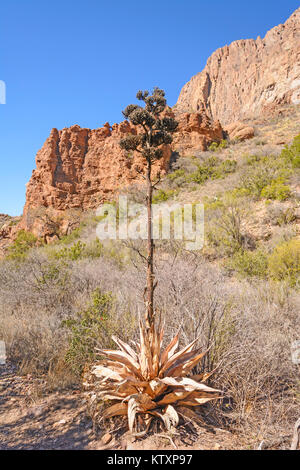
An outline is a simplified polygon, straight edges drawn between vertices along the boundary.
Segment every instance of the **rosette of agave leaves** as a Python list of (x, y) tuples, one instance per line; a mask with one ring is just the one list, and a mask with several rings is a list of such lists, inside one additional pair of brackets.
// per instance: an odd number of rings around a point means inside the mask
[(105, 349), (99, 350), (100, 355), (105, 358), (97, 362), (85, 376), (84, 386), (89, 391), (92, 402), (97, 403), (109, 402), (109, 406), (102, 411), (100, 420), (120, 416), (125, 417), (132, 435), (141, 436), (146, 434), (154, 418), (161, 421), (167, 430), (178, 425), (180, 417), (197, 418), (192, 408), (214, 399), (221, 398), (220, 391), (210, 387), (204, 383), (212, 373), (205, 373), (188, 377), (193, 368), (197, 365), (206, 353), (195, 347), (198, 338), (179, 351), (179, 331), (163, 351), (162, 346), (164, 330), (160, 324), (158, 328), (153, 325), (147, 330), (140, 320), (140, 344), (132, 341), (133, 347), (115, 336), (111, 337), (118, 346), (120, 350)]

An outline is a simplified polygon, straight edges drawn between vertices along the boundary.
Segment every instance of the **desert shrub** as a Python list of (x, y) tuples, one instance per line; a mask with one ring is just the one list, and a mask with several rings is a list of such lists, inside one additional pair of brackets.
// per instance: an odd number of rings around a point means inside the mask
[(290, 186), (285, 183), (283, 179), (279, 177), (279, 178), (272, 180), (271, 183), (264, 187), (261, 191), (261, 197), (263, 198), (275, 200), (283, 201), (289, 198), (291, 191)]
[(241, 250), (234, 254), (234, 256), (228, 261), (227, 266), (236, 271), (244, 277), (253, 277), (264, 278), (267, 276), (268, 268), (268, 258), (266, 253), (262, 249), (258, 249), (254, 251), (245, 250)]
[(224, 206), (223, 200), (219, 198), (215, 197), (213, 198), (204, 198), (204, 207), (205, 211), (213, 211), (217, 209), (223, 208)]
[(202, 184), (209, 179), (217, 179), (224, 178), (228, 174), (232, 173), (236, 171), (237, 162), (234, 160), (226, 160), (224, 161), (218, 158), (213, 156), (208, 158), (202, 163), (196, 162), (197, 170), (193, 172), (189, 175), (187, 179), (197, 183)]
[(68, 259), (74, 261), (75, 261), (83, 257), (86, 248), (86, 244), (80, 241), (78, 241), (71, 246), (69, 247), (65, 247), (55, 253), (54, 256), (58, 259)]
[(218, 142), (213, 142), (209, 145), (208, 150), (211, 151), (215, 151), (217, 150), (219, 145)]
[(84, 251), (84, 257), (91, 258), (98, 258), (101, 256), (102, 256), (104, 248), (103, 245), (97, 237), (95, 240), (94, 240), (90, 243), (86, 244)]
[(273, 225), (277, 225), (282, 226), (287, 225), (295, 221), (296, 217), (295, 213), (295, 209), (292, 207), (285, 207), (278, 203), (274, 203), (270, 205), (268, 205), (268, 219), (272, 224)]
[(37, 241), (37, 237), (33, 234), (24, 230), (20, 230), (17, 235), (15, 241), (10, 245), (8, 249), (8, 253), (7, 257), (11, 259), (17, 259), (19, 260), (24, 259), (30, 249), (36, 245)]
[(244, 191), (247, 194), (257, 199), (264, 197), (268, 197), (271, 199), (275, 199), (284, 200), (288, 198), (290, 194), (290, 187), (286, 184), (289, 173), (289, 171), (285, 169), (279, 168), (273, 165), (269, 166), (261, 162), (259, 165), (252, 167), (250, 171), (248, 170), (241, 178), (241, 182), (239, 189)]
[(271, 278), (279, 281), (283, 280), (287, 280), (291, 285), (295, 286), (299, 285), (300, 269), (300, 239), (293, 239), (277, 246), (269, 257), (268, 261), (268, 265), (269, 273)]
[[(223, 404), (203, 410), (207, 419), (216, 419), (244, 432), (256, 442), (286, 433), (299, 416), (299, 381), (297, 368), (290, 360), (290, 343), (297, 339), (299, 328), (299, 295), (284, 282), (270, 282), (265, 279), (234, 279), (216, 265), (193, 253), (175, 251), (157, 257), (156, 276), (158, 283), (156, 290), (158, 311), (165, 319), (166, 343), (182, 327), (181, 343), (182, 347), (199, 336), (198, 345), (204, 349), (211, 348), (202, 364), (204, 371), (216, 369), (211, 379), (211, 385), (223, 390), (226, 398)], [(111, 292), (112, 304), (106, 303), (106, 320), (99, 325), (99, 347), (109, 347), (110, 335), (114, 332), (125, 340), (137, 340), (136, 329), (139, 314), (144, 314), (144, 303), (142, 297), (145, 286), (144, 266), (137, 255), (134, 265), (128, 264), (124, 270), (113, 257), (85, 258), (74, 261), (51, 259), (59, 268), (56, 274), (50, 275), (49, 259), (43, 248), (31, 251), (23, 263), (8, 260), (0, 263), (0, 338), (6, 342), (9, 359), (22, 366), (25, 372), (55, 374), (58, 380), (65, 380), (73, 362), (65, 363), (65, 356), (70, 347), (73, 328), (61, 325), (64, 320), (74, 320), (79, 334), (83, 333), (82, 318), (78, 313), (93, 310), (92, 294), (100, 285), (99, 297)], [(63, 288), (59, 280), (65, 277), (66, 270), (68, 274), (68, 281)], [(44, 274), (46, 283), (36, 283), (35, 275), (40, 279)], [(119, 245), (115, 244), (115, 252), (120, 251)], [(100, 319), (95, 310), (94, 320)]]
[(58, 250), (54, 247), (47, 247), (46, 251), (48, 254), (50, 259), (57, 259), (64, 260), (75, 261), (86, 258), (99, 258), (103, 253), (103, 245), (98, 238), (97, 238), (89, 242), (85, 243), (80, 240), (74, 243), (73, 245), (64, 247)]
[(169, 180), (173, 181), (177, 179), (185, 176), (185, 170), (183, 169), (178, 169), (174, 171), (173, 172), (168, 174), (167, 177)]
[(288, 184), (288, 180), (292, 173), (290, 162), (287, 162), (287, 158), (284, 157), (282, 153), (278, 155), (251, 155), (246, 158), (246, 164), (251, 168), (246, 170), (241, 178), (241, 183), (238, 189), (246, 191), (247, 194), (252, 196), (257, 199), (264, 198), (283, 201), (289, 198), (291, 191)]
[(233, 254), (241, 249), (254, 248), (254, 243), (249, 234), (242, 230), (242, 223), (247, 213), (245, 202), (243, 199), (239, 199), (229, 196), (222, 201), (222, 205), (219, 203), (216, 204), (216, 208), (212, 217), (208, 225), (206, 236), (209, 244), (215, 248), (219, 255), (226, 256)]
[(247, 171), (247, 173), (242, 176), (241, 184), (240, 188), (246, 190), (247, 194), (251, 195), (258, 199), (261, 195), (262, 189), (272, 182), (272, 176), (266, 167), (259, 168), (255, 167), (252, 171)]
[(158, 204), (166, 201), (175, 195), (176, 191), (174, 190), (167, 190), (159, 189), (153, 196), (153, 204)]
[(96, 351), (95, 349), (97, 345), (101, 347), (111, 345), (110, 335), (111, 331), (107, 331), (109, 320), (109, 316), (113, 310), (114, 300), (111, 292), (104, 293), (98, 288), (91, 294), (91, 300), (85, 309), (77, 314), (76, 316), (63, 321), (63, 326), (70, 330), (69, 345), (66, 355), (66, 362), (76, 374), (81, 374), (84, 365), (95, 359)]
[(300, 134), (294, 138), (294, 139), (290, 147), (286, 146), (285, 147), (282, 151), (281, 155), (283, 159), (284, 159), (289, 163), (295, 168), (300, 168)]
[(59, 243), (65, 244), (69, 244), (79, 239), (81, 235), (82, 230), (82, 226), (80, 227), (78, 227), (71, 231), (71, 233), (67, 235), (62, 236), (59, 241)]
[(224, 149), (228, 147), (228, 141), (226, 139), (222, 139), (219, 143), (217, 142), (213, 142), (209, 145), (208, 150), (211, 151), (215, 151), (213, 152)]
[(43, 374), (48, 372), (50, 368), (54, 369), (58, 361), (62, 358), (67, 344), (66, 339), (66, 334), (60, 326), (61, 320), (56, 314), (50, 313), (47, 309), (39, 308), (38, 313), (34, 306), (24, 305), (22, 307), (11, 311), (8, 307), (0, 311), (1, 320), (0, 325), (0, 337), (5, 341), (9, 360), (19, 367), (22, 372), (36, 374)]

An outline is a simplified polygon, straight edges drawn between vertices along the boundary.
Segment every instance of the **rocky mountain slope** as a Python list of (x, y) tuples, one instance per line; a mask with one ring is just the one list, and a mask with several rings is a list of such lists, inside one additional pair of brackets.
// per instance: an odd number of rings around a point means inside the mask
[(203, 110), (213, 119), (217, 119), (224, 125), (243, 118), (255, 117), (260, 114), (272, 111), (282, 104), (300, 104), (300, 8), (298, 8), (285, 23), (277, 26), (270, 30), (263, 39), (259, 38), (235, 41), (228, 46), (223, 47), (214, 52), (208, 60), (205, 69), (193, 77), (182, 89), (176, 107), (177, 112), (198, 112)]

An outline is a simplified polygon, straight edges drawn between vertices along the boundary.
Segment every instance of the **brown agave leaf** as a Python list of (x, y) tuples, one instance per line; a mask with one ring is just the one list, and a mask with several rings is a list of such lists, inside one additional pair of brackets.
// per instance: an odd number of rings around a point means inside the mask
[(108, 350), (103, 349), (101, 353), (105, 355), (110, 359), (115, 360), (120, 363), (123, 364), (132, 372), (137, 376), (141, 378), (142, 378), (141, 370), (140, 369), (140, 365), (130, 356), (126, 353), (122, 351)]
[(185, 375), (193, 369), (193, 367), (195, 367), (206, 354), (209, 351), (207, 350), (203, 352), (199, 354), (198, 354), (193, 358), (189, 361), (184, 364), (182, 369), (182, 373)]
[(206, 382), (214, 373), (217, 369), (214, 369), (214, 370), (208, 373), (204, 373), (193, 375), (192, 379), (198, 382)]
[(172, 406), (173, 405), (168, 405), (163, 413), (155, 410), (156, 411), (151, 411), (150, 413), (157, 417), (164, 423), (165, 427), (167, 430), (171, 430), (172, 427), (176, 427), (178, 425), (179, 421), (179, 417), (176, 411)]
[(153, 378), (158, 376), (159, 367), (160, 355), (160, 333), (157, 329), (156, 331), (155, 329), (153, 337), (153, 341), (151, 350), (152, 354), (153, 374), (154, 375), (150, 378)]
[(169, 404), (166, 408), (163, 417), (164, 415), (165, 420), (168, 420), (169, 424), (169, 430), (172, 427), (177, 427), (179, 423), (179, 418), (178, 414), (173, 406)]
[(166, 384), (162, 383), (160, 379), (153, 379), (148, 383), (149, 387), (150, 390), (147, 389), (147, 391), (152, 398), (158, 396), (169, 387)]
[(119, 381), (123, 380), (123, 378), (117, 370), (107, 367), (104, 366), (100, 364), (93, 367), (91, 372), (97, 377), (99, 378), (103, 378), (103, 381), (109, 380), (115, 380)]
[(103, 359), (105, 360), (98, 361), (96, 365), (101, 365), (105, 367), (113, 369), (125, 378), (125, 376), (133, 376), (137, 375), (135, 374), (123, 363), (119, 362), (115, 360), (109, 360)]
[(202, 397), (197, 398), (178, 401), (178, 405), (181, 406), (198, 406), (206, 403), (212, 400), (221, 398), (223, 398), (219, 396), (216, 396), (212, 397), (206, 397), (200, 398)]
[(135, 418), (138, 411), (140, 411), (139, 404), (136, 400), (135, 397), (131, 397), (128, 402), (128, 412), (127, 410), (128, 416), (128, 422), (129, 430), (132, 432), (134, 432), (134, 428)]
[(148, 336), (146, 331), (141, 321), (140, 322), (140, 352), (139, 359), (142, 376), (146, 379), (150, 379), (149, 378), (154, 376), (153, 372), (152, 357), (151, 349)]
[(114, 393), (113, 389), (110, 393), (106, 391), (100, 392), (97, 394), (98, 398), (99, 398), (105, 401), (109, 400), (122, 401), (128, 401), (128, 397), (132, 396), (125, 393), (119, 394), (116, 392)]
[(161, 356), (161, 367), (165, 365), (166, 361), (168, 361), (171, 356), (173, 356), (176, 351), (178, 347), (179, 341), (179, 335), (180, 331), (179, 329), (177, 333), (175, 336), (168, 345), (163, 352)]
[(159, 375), (159, 377), (162, 377), (164, 375), (165, 371), (171, 368), (171, 366), (173, 366), (177, 360), (181, 358), (184, 354), (190, 352), (198, 339), (197, 337), (195, 340), (194, 340), (184, 348), (178, 352), (174, 354), (173, 355), (170, 359), (169, 358), (161, 369)]
[(128, 406), (127, 403), (117, 403), (105, 409), (102, 414), (102, 418), (109, 418), (115, 416), (122, 415), (126, 415), (127, 413)]
[(160, 344), (160, 348), (161, 348), (163, 340), (165, 328), (165, 324), (163, 322), (162, 325), (161, 325), (159, 330), (160, 330), (159, 338)]
[(157, 407), (157, 404), (151, 400), (151, 398), (146, 394), (137, 394), (131, 396), (128, 401), (128, 422), (130, 431), (133, 432), (134, 430), (134, 425), (136, 414), (140, 412), (145, 413)]
[(137, 363), (138, 361), (138, 357), (135, 351), (125, 342), (121, 340), (121, 339), (114, 335), (112, 335), (112, 338), (113, 340), (120, 348), (122, 350), (126, 353), (130, 355)]
[(164, 396), (161, 400), (157, 402), (157, 405), (161, 406), (170, 404), (178, 402), (180, 400), (182, 400), (189, 396), (193, 392), (189, 391), (179, 391), (179, 390), (170, 393)]
[(207, 386), (207, 385), (200, 383), (197, 382), (190, 378), (184, 377), (175, 377), (177, 378), (170, 377), (166, 377), (160, 380), (167, 385), (174, 387), (183, 387), (187, 391), (196, 391), (196, 390), (215, 393), (221, 392), (220, 391)]
[(154, 417), (147, 414), (145, 414), (144, 422), (145, 428), (143, 431), (135, 432), (132, 433), (134, 437), (136, 437), (140, 438), (146, 435), (149, 430), (151, 423)]
[(131, 377), (126, 377), (128, 378), (124, 379), (123, 383), (128, 383), (126, 384), (133, 386), (131, 387), (142, 388), (146, 388), (149, 386), (149, 382), (147, 381), (140, 381), (136, 379)]
[(198, 354), (201, 349), (203, 348), (199, 348), (185, 353), (177, 359), (177, 360), (170, 368), (165, 371), (165, 375), (168, 376), (177, 376), (184, 375), (198, 363), (206, 353), (207, 351), (202, 352)]

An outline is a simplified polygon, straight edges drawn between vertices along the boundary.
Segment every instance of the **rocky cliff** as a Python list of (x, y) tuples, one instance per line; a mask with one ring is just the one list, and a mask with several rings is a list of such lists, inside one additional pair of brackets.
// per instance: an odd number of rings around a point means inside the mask
[(299, 7), (285, 23), (277, 26), (270, 30), (263, 40), (259, 37), (255, 39), (239, 40), (214, 52), (208, 60), (205, 69), (193, 77), (182, 89), (176, 107), (177, 112), (194, 112), (205, 111), (213, 120), (219, 120), (224, 125), (245, 118), (251, 118), (275, 109), (282, 104), (300, 104), (300, 9)]
[[(27, 186), (26, 199), (21, 227), (32, 232), (39, 237), (43, 237), (46, 241), (59, 231), (65, 234), (69, 229), (66, 211), (84, 210), (97, 208), (102, 201), (111, 199), (120, 189), (129, 185), (142, 182), (144, 163), (138, 153), (129, 154), (119, 148), (119, 141), (124, 135), (130, 133), (135, 134), (138, 130), (125, 120), (124, 122), (110, 126), (107, 122), (103, 127), (96, 129), (81, 128), (77, 125), (61, 130), (53, 129), (50, 135), (36, 157), (36, 167)], [(203, 113), (185, 114), (178, 117), (179, 125), (174, 138), (173, 146), (164, 146), (163, 158), (154, 165), (154, 173), (163, 173), (168, 170), (172, 149), (182, 149), (182, 154), (191, 154), (196, 150), (205, 150), (212, 141), (220, 141), (223, 137), (223, 130), (219, 122), (213, 122)], [(173, 116), (172, 110), (168, 110), (168, 114)]]

